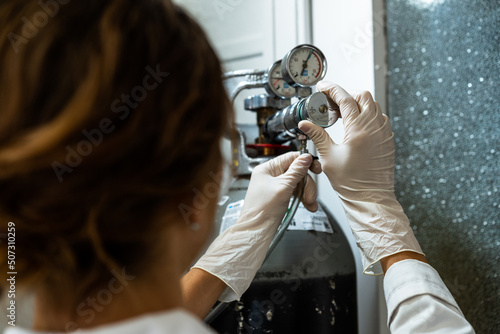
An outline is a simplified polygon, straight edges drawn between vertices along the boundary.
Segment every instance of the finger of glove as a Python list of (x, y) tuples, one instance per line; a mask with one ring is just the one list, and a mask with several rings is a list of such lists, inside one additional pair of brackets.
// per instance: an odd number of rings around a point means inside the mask
[(362, 104), (360, 104), (359, 97), (365, 91), (359, 90), (355, 90), (349, 89), (351, 90), (346, 91), (353, 97), (357, 104), (360, 115), (362, 114)]
[(354, 98), (358, 104), (361, 111), (361, 115), (365, 121), (364, 123), (374, 123), (378, 128), (384, 124), (384, 121), (380, 107), (378, 103), (374, 101), (372, 95), (367, 91), (363, 91), (354, 96)]
[(352, 122), (359, 116), (360, 112), (357, 103), (353, 97), (349, 94), (341, 87), (331, 82), (326, 81), (322, 81), (317, 84), (317, 89), (322, 92), (326, 94), (339, 106), (341, 115), (344, 121), (344, 125), (347, 129)]
[(362, 91), (352, 96), (358, 104), (360, 108), (360, 112), (372, 111), (376, 111), (376, 109), (374, 108), (369, 108), (374, 105), (374, 101), (372, 95), (367, 91)]
[(336, 145), (325, 130), (325, 129), (309, 121), (301, 121), (298, 126), (299, 130), (308, 136), (313, 142), (317, 150), (321, 157), (327, 157), (330, 151), (332, 146)]
[(384, 114), (383, 113), (381, 108), (378, 102), (375, 101), (376, 113), (377, 120), (379, 120), (379, 124), (382, 126), (385, 122), (386, 124), (386, 115)]
[(312, 163), (313, 159), (310, 154), (303, 154), (296, 158), (292, 163), (287, 170), (283, 175), (278, 177), (285, 181), (286, 185), (290, 187), (290, 189), (294, 189), (300, 181), (304, 179), (308, 172), (309, 168)]
[(301, 154), (298, 152), (288, 152), (288, 153), (278, 156), (263, 164), (259, 166), (266, 173), (274, 177), (284, 174), (288, 170), (290, 166), (297, 158)]
[(315, 174), (320, 174), (322, 172), (322, 168), (321, 164), (319, 160), (313, 160), (313, 162), (310, 167), (309, 170)]
[(317, 187), (315, 182), (311, 176), (307, 174), (307, 177), (302, 198), (302, 201), (306, 209), (312, 212), (316, 212), (318, 210), (317, 195)]

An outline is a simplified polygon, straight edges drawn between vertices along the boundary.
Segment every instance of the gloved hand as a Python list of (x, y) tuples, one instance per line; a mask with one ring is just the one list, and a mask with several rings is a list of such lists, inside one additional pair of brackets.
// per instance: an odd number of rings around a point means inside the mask
[(323, 92), (339, 105), (345, 128), (345, 136), (342, 144), (335, 144), (324, 129), (308, 121), (300, 122), (299, 127), (314, 143), (318, 151), (322, 168), (341, 200), (354, 237), (362, 255), (364, 273), (373, 275), (382, 274), (382, 269), (378, 260), (387, 256), (404, 251), (411, 251), (423, 254), (411, 228), (408, 219), (394, 194), (394, 181), (395, 149), (391, 127), (387, 116), (382, 113), (379, 105), (374, 100), (368, 91), (352, 97), (338, 85), (324, 81), (317, 84), (318, 90)]
[[(312, 211), (316, 211), (318, 207), (316, 200), (317, 193), (315, 183), (308, 174), (308, 170), (313, 161), (312, 156), (306, 153), (300, 156), (298, 152), (290, 152), (256, 167), (253, 172), (240, 216), (236, 223), (216, 238), (207, 251), (194, 266), (210, 273), (225, 282), (229, 286), (218, 300), (225, 302), (238, 300), (250, 285), (256, 273), (261, 266), (274, 235), (287, 210), (291, 196), (299, 182), (307, 176), (307, 181), (304, 189), (303, 202), (305, 207)], [(321, 169), (317, 163), (310, 169), (314, 172), (319, 173)]]

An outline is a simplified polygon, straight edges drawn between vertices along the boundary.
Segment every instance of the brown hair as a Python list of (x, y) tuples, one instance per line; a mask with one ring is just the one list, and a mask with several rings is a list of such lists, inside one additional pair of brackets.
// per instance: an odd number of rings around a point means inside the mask
[[(15, 222), (17, 284), (35, 283), (51, 293), (83, 295), (105, 281), (111, 268), (124, 266), (140, 271), (140, 263), (147, 257), (148, 245), (154, 242), (160, 227), (154, 218), (161, 208), (177, 208), (180, 201), (189, 198), (192, 189), (207, 182), (210, 171), (218, 171), (221, 161), (220, 140), (230, 117), (230, 106), (222, 84), (220, 63), (201, 28), (182, 10), (167, 0), (124, 0), (52, 1), (49, 7), (38, 1), (12, 0), (0, 4), (0, 100), (2, 108), (0, 122), (0, 223), (5, 232), (9, 221)], [(0, 273), (8, 273), (6, 241), (0, 241)]]

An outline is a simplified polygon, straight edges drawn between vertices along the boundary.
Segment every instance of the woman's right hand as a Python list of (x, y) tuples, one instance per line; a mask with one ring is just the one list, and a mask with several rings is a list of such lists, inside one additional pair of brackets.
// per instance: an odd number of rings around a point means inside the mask
[(374, 201), (386, 197), (392, 197), (394, 193), (394, 163), (395, 149), (391, 127), (387, 116), (382, 113), (379, 105), (373, 99), (369, 92), (363, 92), (353, 97), (338, 85), (323, 81), (318, 84), (317, 89), (328, 95), (333, 101), (339, 105), (345, 129), (345, 135), (343, 143), (335, 144), (324, 129), (308, 121), (301, 122), (299, 127), (314, 143), (319, 153), (322, 168), (340, 197), (350, 200)]
[(326, 94), (339, 106), (345, 129), (344, 142), (335, 144), (324, 129), (308, 121), (304, 121), (299, 124), (299, 129), (313, 141), (318, 151), (322, 168), (341, 199), (346, 215), (358, 246), (361, 250), (364, 272), (368, 274), (383, 274), (382, 268), (379, 261), (385, 257), (404, 252), (413, 252), (423, 254), (410, 226), (408, 219), (394, 194), (394, 180), (395, 148), (391, 127), (387, 116), (382, 113), (379, 106), (367, 91), (352, 97), (340, 86), (327, 82), (322, 82), (317, 85), (318, 90)]

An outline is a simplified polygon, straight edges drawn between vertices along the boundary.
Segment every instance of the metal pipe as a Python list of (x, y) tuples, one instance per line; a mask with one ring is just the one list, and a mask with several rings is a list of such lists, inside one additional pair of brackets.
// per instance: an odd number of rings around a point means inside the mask
[(253, 70), (238, 70), (226, 72), (222, 75), (222, 79), (224, 80), (232, 78), (239, 77), (255, 75), (264, 75), (266, 72), (266, 70), (261, 70), (255, 69)]

